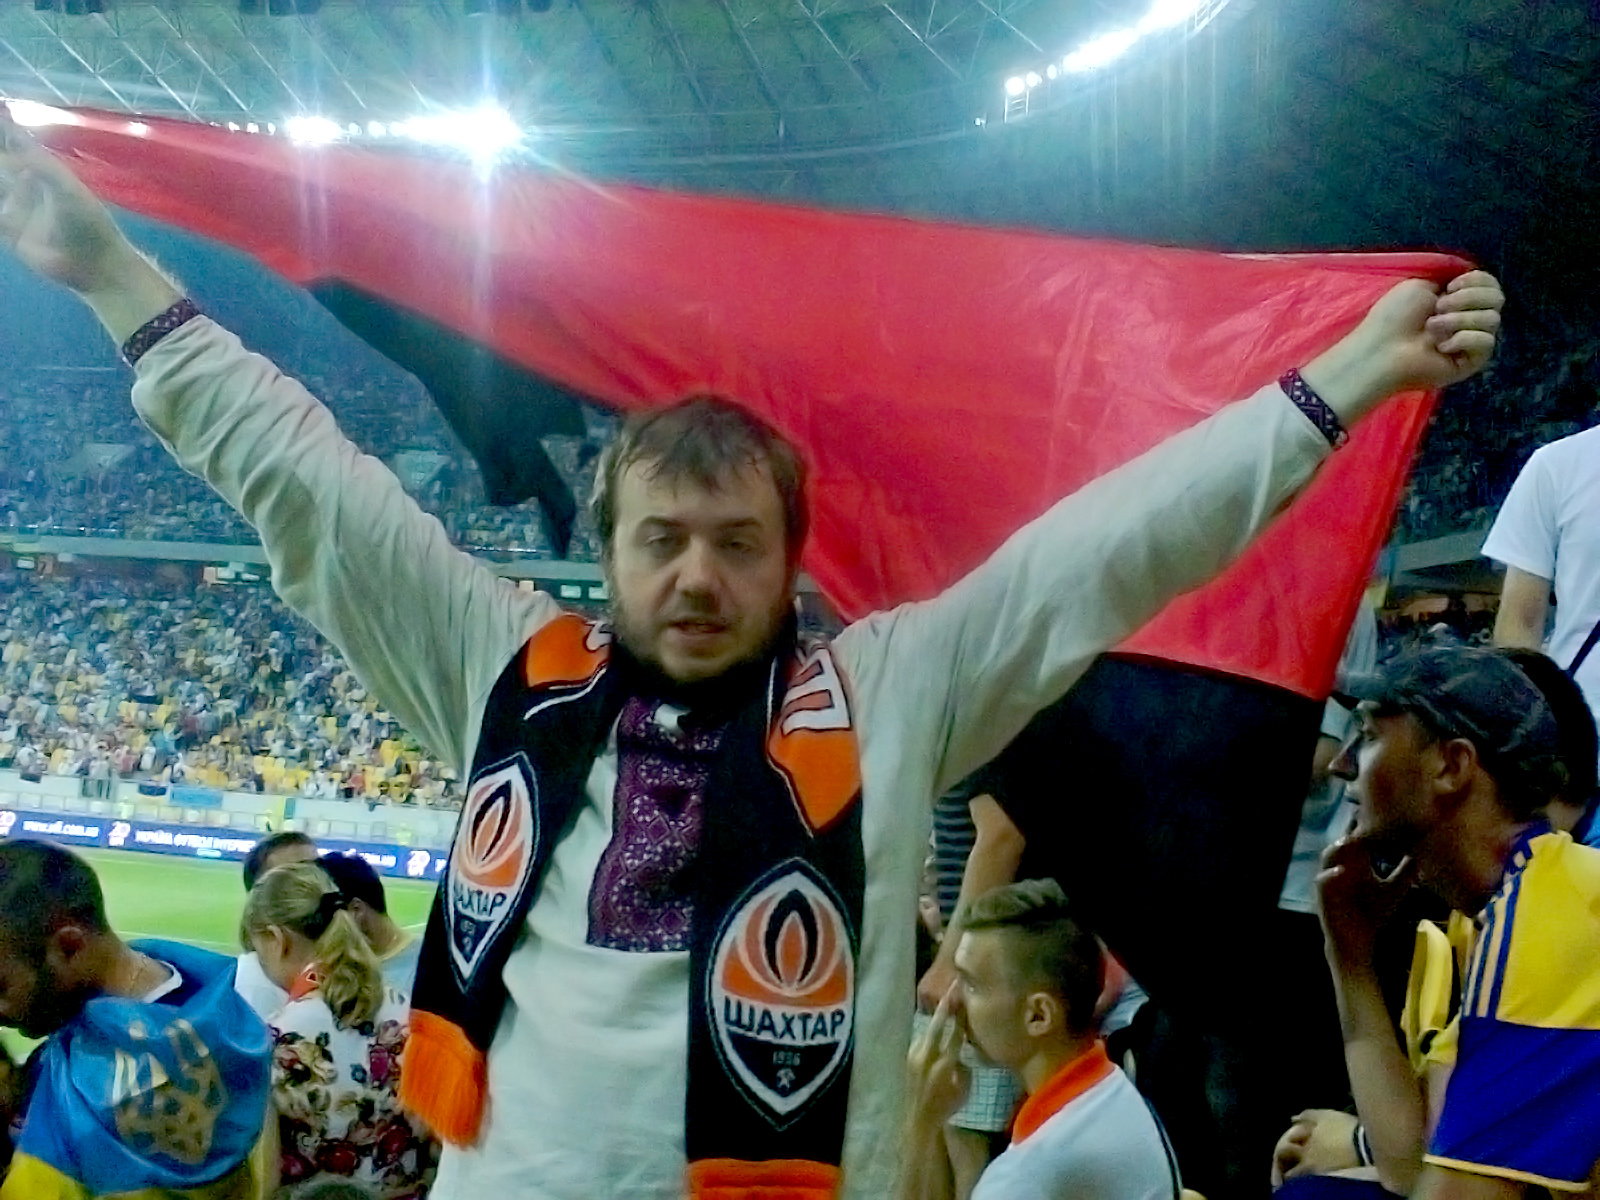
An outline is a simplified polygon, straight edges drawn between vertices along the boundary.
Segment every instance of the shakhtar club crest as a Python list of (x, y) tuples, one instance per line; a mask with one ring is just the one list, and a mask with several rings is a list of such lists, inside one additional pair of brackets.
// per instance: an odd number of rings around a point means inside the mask
[(449, 930), (448, 941), (452, 962), (463, 982), (471, 977), (494, 935), (500, 931), (515, 910), (515, 897), (528, 882), (529, 866), (539, 843), (538, 813), (534, 801), (535, 780), (526, 756), (521, 751), (471, 781), (454, 842), (445, 879)]
[(825, 880), (803, 860), (791, 858), (757, 882), (726, 919), (715, 944), (707, 999), (717, 1048), (730, 1074), (776, 1127), (783, 1128), (830, 1082), (847, 1057), (853, 1033), (855, 970), (849, 925)]

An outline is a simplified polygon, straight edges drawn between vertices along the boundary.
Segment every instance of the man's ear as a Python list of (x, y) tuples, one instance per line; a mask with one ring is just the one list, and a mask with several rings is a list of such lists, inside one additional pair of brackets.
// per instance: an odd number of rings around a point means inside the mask
[(1025, 997), (1023, 1003), (1023, 1021), (1025, 1032), (1031, 1037), (1042, 1037), (1061, 1030), (1064, 1025), (1065, 1012), (1061, 1001), (1051, 993), (1036, 990)]
[(47, 936), (44, 945), (44, 961), (56, 977), (75, 981), (85, 968), (91, 940), (90, 934), (81, 926), (69, 923), (59, 926)]
[(1469, 739), (1458, 737), (1435, 743), (1425, 760), (1430, 772), (1431, 789), (1436, 802), (1448, 811), (1458, 806), (1469, 794), (1473, 783), (1482, 765), (1475, 746)]

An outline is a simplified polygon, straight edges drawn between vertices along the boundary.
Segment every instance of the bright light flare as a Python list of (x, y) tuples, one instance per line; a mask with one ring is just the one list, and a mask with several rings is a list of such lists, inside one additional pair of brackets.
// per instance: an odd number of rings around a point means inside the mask
[(75, 114), (66, 110), (27, 100), (14, 99), (6, 101), (12, 120), (21, 127), (42, 127), (56, 125), (80, 125), (82, 120)]
[(1083, 73), (1105, 67), (1126, 53), (1140, 38), (1136, 29), (1123, 29), (1104, 34), (1085, 43), (1064, 58), (1063, 66), (1068, 72)]
[(1151, 8), (1139, 22), (1138, 32), (1142, 34), (1156, 33), (1193, 20), (1206, 5), (1209, 0), (1154, 0)]
[(392, 135), (434, 145), (451, 147), (465, 151), (476, 160), (490, 160), (511, 149), (523, 141), (524, 133), (504, 110), (492, 105), (484, 105), (472, 110), (432, 114), (394, 123), (388, 129)]
[(323, 145), (331, 143), (343, 136), (344, 130), (340, 125), (329, 118), (321, 116), (296, 116), (288, 119), (285, 123), (285, 131), (292, 141), (307, 145)]
[(1008, 96), (1019, 97), (1026, 91), (1026, 82), (1023, 76), (1013, 76), (1006, 81), (1005, 90)]

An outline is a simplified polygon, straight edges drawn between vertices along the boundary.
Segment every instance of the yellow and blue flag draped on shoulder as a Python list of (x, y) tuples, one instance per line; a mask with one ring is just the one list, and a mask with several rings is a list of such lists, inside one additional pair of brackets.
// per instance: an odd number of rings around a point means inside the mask
[(156, 1195), (189, 1200), (245, 1200), (254, 1196), (255, 1180), (248, 1161), (263, 1131), (269, 1097), (271, 1038), (268, 1028), (233, 990), (233, 960), (172, 943), (144, 941), (137, 948), (177, 969), (183, 980), (177, 992), (153, 1002), (99, 996), (40, 1048), (35, 1081), (10, 1171), (0, 1186), (0, 1200), (80, 1200), (87, 1197)]
[(1463, 989), (1457, 1059), (1426, 1161), (1455, 1170), (1540, 1185), (1557, 1192), (1586, 1192), (1600, 1153), (1600, 853), (1540, 824), (1515, 846), (1501, 889), (1482, 914)]

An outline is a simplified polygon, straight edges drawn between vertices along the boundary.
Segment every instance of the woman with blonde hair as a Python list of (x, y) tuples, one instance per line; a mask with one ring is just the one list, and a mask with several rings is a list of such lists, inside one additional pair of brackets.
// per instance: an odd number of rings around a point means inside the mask
[(290, 994), (289, 1002), (272, 1020), (275, 1038), (271, 1093), (278, 1113), (280, 1196), (294, 1199), (333, 1180), (346, 1180), (378, 1200), (411, 1200), (425, 1196), (434, 1176), (439, 1144), (420, 1122), (404, 1113), (398, 1101), (399, 1063), (409, 1031), (409, 1006), (404, 997), (383, 983), (379, 961), (348, 911), (349, 901), (315, 863), (298, 863), (269, 870), (249, 893), (241, 923), (241, 942), (258, 955), (265, 974)]

